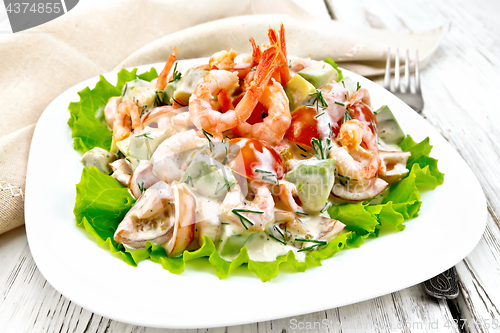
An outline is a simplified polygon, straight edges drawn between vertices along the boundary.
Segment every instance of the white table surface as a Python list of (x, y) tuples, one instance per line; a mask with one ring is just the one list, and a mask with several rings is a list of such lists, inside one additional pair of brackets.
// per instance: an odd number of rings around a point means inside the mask
[[(479, 244), (456, 268), (460, 279), (460, 296), (454, 301), (437, 300), (427, 295), (421, 284), (364, 302), (307, 315), (245, 325), (202, 330), (213, 332), (317, 332), (321, 331), (336, 332), (500, 332), (500, 172), (500, 107), (497, 101), (500, 75), (500, 1), (446, 0), (439, 1), (355, 0), (348, 1), (329, 0), (301, 4), (317, 15), (327, 17), (327, 6), (334, 14), (336, 19), (354, 24), (398, 31), (421, 31), (449, 22), (452, 26), (428, 66), (422, 73), (422, 86), (425, 102), (423, 115), (451, 144), (463, 157), (481, 182), (487, 198), (488, 218), (486, 230)], [(49, 285), (38, 270), (32, 258), (23, 226), (0, 236), (0, 332), (142, 332), (146, 333), (174, 331), (133, 326), (110, 320), (87, 311), (68, 300)], [(3, 10), (0, 4), (0, 31), (9, 30)], [(455, 320), (459, 325), (449, 323)]]

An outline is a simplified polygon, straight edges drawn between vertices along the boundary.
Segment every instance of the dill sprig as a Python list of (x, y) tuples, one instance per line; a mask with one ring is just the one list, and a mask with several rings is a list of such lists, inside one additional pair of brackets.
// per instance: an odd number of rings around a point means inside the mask
[(343, 176), (345, 175), (338, 174), (339, 177), (352, 181), (359, 181), (356, 179), (352, 178), (348, 176)]
[(345, 104), (337, 101), (335, 101), (335, 104), (343, 106), (345, 106)]
[(331, 205), (328, 201), (327, 201), (323, 207), (320, 211), (320, 213), (322, 213), (326, 211)]
[(311, 250), (323, 245), (326, 245), (324, 244), (315, 244), (309, 247), (298, 250), (297, 252), (302, 252)]
[(374, 130), (374, 134), (377, 135), (378, 133), (377, 126), (374, 120), (370, 114), (370, 118), (372, 126)]
[(257, 211), (242, 209), (233, 209), (232, 211), (235, 215), (239, 217), (240, 221), (245, 229), (248, 230), (248, 226), (244, 223), (246, 222), (251, 225), (252, 225), (253, 227), (254, 223), (246, 217), (240, 214), (244, 212), (259, 214), (263, 214), (265, 212)]
[(314, 156), (318, 159), (327, 159), (331, 149), (332, 148), (331, 144), (331, 140), (332, 139), (328, 138), (322, 140), (317, 138), (312, 138), (311, 141), (312, 147), (314, 152)]
[(275, 224), (273, 227), (274, 231), (275, 230), (280, 234), (283, 240), (276, 238), (270, 231), (269, 236), (280, 243), (284, 245), (288, 245), (287, 244), (285, 237), (285, 236), (281, 230)]
[(295, 238), (295, 241), (304, 242), (309, 242), (318, 244), (322, 245), (326, 245), (327, 243), (326, 241), (320, 240), (309, 239)]
[(148, 139), (152, 140), (153, 138), (149, 136), (152, 133), (150, 132), (146, 132), (135, 136), (136, 138), (143, 137), (147, 138)]
[(262, 180), (268, 181), (275, 184), (279, 184), (279, 182), (276, 174), (270, 171), (268, 171), (260, 169), (255, 169), (254, 172), (259, 173), (263, 173), (266, 175), (262, 176)]
[(172, 96), (172, 100), (173, 99), (175, 103), (179, 104), (179, 105), (184, 107), (185, 106), (189, 106), (187, 104), (183, 104), (178, 101), (174, 98)]
[(328, 107), (328, 105), (326, 101), (323, 96), (323, 94), (321, 90), (315, 89), (317, 90), (313, 93), (308, 94), (311, 96), (315, 96), (314, 100), (313, 100), (312, 104), (308, 105), (309, 106), (314, 106), (316, 103), (316, 111), (319, 112), (319, 108), (324, 109)]
[(208, 132), (203, 129), (202, 130), (203, 134), (208, 141), (209, 143), (210, 152), (212, 152), (214, 145), (214, 144), (210, 138), (213, 138), (213, 135), (212, 134)]
[(178, 72), (177, 69), (178, 62), (175, 62), (173, 74), (172, 80), (171, 80), (167, 83), (170, 83), (181, 79), (182, 78), (182, 74), (179, 70)]
[(297, 144), (296, 144), (299, 149), (303, 151), (312, 156), (315, 155), (313, 154), (301, 146)]
[(142, 194), (144, 193), (146, 189), (145, 188), (145, 183), (143, 180), (141, 183), (137, 183), (137, 185)]
[(352, 120), (352, 118), (348, 109), (346, 109), (345, 114), (344, 112), (342, 123), (344, 123), (350, 120)]
[(225, 156), (222, 162), (223, 166), (224, 165), (227, 163), (228, 155), (228, 149), (229, 148), (225, 147)]
[(326, 113), (324, 112), (323, 112), (319, 114), (314, 117), (316, 119), (317, 119), (324, 114)]
[(361, 87), (358, 81), (357, 84), (356, 91), (358, 91)]
[[(165, 105), (164, 101), (163, 103), (164, 96), (165, 95), (164, 91), (156, 90), (155, 93), (154, 106), (156, 107)], [(163, 97), (160, 97), (160, 93), (163, 96)]]
[(310, 214), (304, 212), (296, 211), (297, 216), (298, 215), (302, 215), (307, 216)]

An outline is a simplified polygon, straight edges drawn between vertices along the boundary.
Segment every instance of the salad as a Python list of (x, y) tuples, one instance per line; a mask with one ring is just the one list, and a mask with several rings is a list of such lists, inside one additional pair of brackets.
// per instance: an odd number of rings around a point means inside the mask
[(374, 112), (368, 90), (344, 75), (330, 58), (320, 61), (287, 57), (284, 26), (278, 30), (268, 29), (269, 43), (257, 45), (251, 37), (252, 54), (240, 54), (233, 50), (223, 50), (212, 55), (208, 62), (186, 69), (176, 61), (177, 47), (173, 51), (160, 74), (154, 68), (137, 76), (136, 71), (119, 71), (117, 85), (112, 85), (102, 77), (93, 89), (87, 88), (80, 92), (80, 101), (69, 105), (71, 117), (68, 123), (73, 133), (75, 149), (84, 152), (81, 161), (84, 165), (74, 211), (77, 222), (131, 266), (148, 258), (174, 273), (182, 273), (186, 261), (206, 256), (220, 278), (224, 278), (236, 267), (245, 264), (264, 281), (275, 278), (282, 262), (288, 262), (298, 271), (304, 271), (345, 248), (359, 247), (367, 237), (377, 237), (383, 231), (404, 229), (403, 221), (417, 216), (421, 204), (419, 190), (432, 189), (443, 183), (444, 175), (437, 169), (437, 161), (429, 156), (431, 148), (428, 138), (418, 144), (404, 134), (389, 107), (382, 106)]

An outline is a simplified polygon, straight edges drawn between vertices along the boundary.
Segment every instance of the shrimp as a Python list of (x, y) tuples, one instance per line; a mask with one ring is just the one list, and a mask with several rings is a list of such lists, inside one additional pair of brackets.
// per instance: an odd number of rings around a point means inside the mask
[(113, 136), (116, 142), (123, 140), (130, 136), (132, 129), (139, 127), (141, 127), (140, 114), (138, 106), (133, 102), (129, 100), (120, 103), (115, 113), (115, 116), (113, 124)]
[(288, 99), (281, 84), (273, 80), (273, 84), (268, 86), (259, 101), (264, 107), (268, 109), (268, 116), (262, 120), (264, 121), (252, 125), (246, 122), (236, 127), (235, 132), (241, 136), (254, 138), (268, 142), (269, 144), (276, 145), (282, 140), (291, 123), (291, 117)]
[(194, 124), (190, 121), (188, 109), (187, 107), (180, 107), (167, 105), (155, 108), (145, 116), (141, 123), (145, 126), (149, 126), (155, 123), (157, 128), (167, 128), (171, 129), (173, 134), (188, 130), (194, 127)]
[(160, 74), (156, 82), (156, 86), (157, 90), (164, 90), (167, 83), (167, 78), (169, 74), (172, 67), (176, 60), (176, 55), (178, 50), (175, 46), (174, 49), (172, 53), (169, 57), (166, 63), (164, 68)]
[(268, 32), (269, 41), (271, 46), (265, 44), (261, 44), (257, 46), (254, 39), (252, 38), (249, 39), (252, 46), (252, 59), (251, 66), (254, 66), (260, 63), (265, 51), (273, 46), (277, 46), (280, 52), (279, 54), (281, 63), (274, 77), (277, 81), (280, 81), (283, 86), (291, 79), (291, 75), (288, 67), (286, 46), (284, 25), (281, 22), (279, 33), (279, 37), (275, 30), (270, 28)]
[(289, 71), (295, 75), (297, 73), (307, 67), (311, 66), (312, 64), (311, 58), (296, 58), (292, 60), (291, 59), (289, 65), (291, 65), (289, 69)]
[(105, 118), (107, 124), (109, 128), (113, 128), (113, 125), (116, 112), (117, 109), (122, 100), (122, 99), (121, 95), (117, 97), (113, 97), (109, 98), (104, 110)]
[(198, 129), (202, 129), (212, 134), (216, 139), (222, 139), (222, 132), (233, 128), (239, 125), (248, 119), (262, 96), (273, 73), (278, 65), (278, 53), (276, 48), (269, 48), (264, 54), (255, 74), (255, 79), (238, 104), (235, 108), (224, 113), (214, 110), (211, 103), (214, 96), (219, 94), (221, 90), (229, 90), (238, 87), (238, 75), (227, 71), (217, 70), (213, 70), (199, 80), (189, 100), (189, 110), (191, 120)]
[(231, 49), (232, 50), (225, 50), (217, 52), (210, 58), (208, 66), (208, 70), (225, 70), (233, 72), (237, 72), (239, 78), (243, 78), (250, 72), (251, 68), (251, 59), (252, 58), (248, 59), (249, 55), (241, 55), (237, 52)]
[(280, 180), (278, 194), (280, 200), (284, 205), (286, 210), (295, 213), (299, 212), (304, 214), (304, 209), (299, 205), (295, 199), (298, 195), (296, 186), (292, 183), (284, 180)]
[(352, 118), (360, 121), (366, 124), (371, 129), (374, 134), (378, 134), (376, 132), (377, 121), (375, 116), (371, 108), (371, 101), (370, 96), (368, 90), (364, 88), (359, 88), (350, 98), (347, 107), (352, 110), (350, 113)]
[(286, 44), (285, 37), (285, 32), (283, 23), (281, 23), (279, 31), (279, 37), (274, 29), (269, 29), (268, 34), (271, 45), (279, 45), (280, 53), (281, 58), (282, 56), (282, 64), (279, 68), (280, 80), (283, 87), (291, 78), (287, 58)]
[(348, 177), (354, 180), (365, 180), (375, 177), (380, 165), (380, 160), (376, 138), (370, 129), (367, 125), (358, 120), (351, 120), (344, 123), (340, 128), (337, 140), (341, 147), (334, 149), (329, 156), (335, 158), (338, 173), (345, 177)]
[(250, 231), (264, 231), (267, 225), (268, 225), (274, 221), (274, 200), (267, 184), (255, 182), (251, 182), (250, 186), (256, 193), (253, 201), (249, 201), (244, 198), (242, 191), (239, 185), (235, 185), (227, 194), (221, 206), (221, 219), (227, 221), (238, 225), (242, 225)]
[(209, 61), (209, 66), (212, 71), (212, 69), (223, 70), (232, 70), (235, 65), (234, 59), (238, 56), (238, 52), (235, 51), (231, 49), (231, 50), (227, 51), (227, 50), (220, 51), (213, 54)]

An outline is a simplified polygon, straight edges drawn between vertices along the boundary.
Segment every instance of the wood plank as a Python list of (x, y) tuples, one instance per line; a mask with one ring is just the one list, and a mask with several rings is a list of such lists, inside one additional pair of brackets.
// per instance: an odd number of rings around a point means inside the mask
[[(483, 31), (500, 31), (497, 17), (500, 11), (498, 2), (446, 1), (439, 2), (423, 1), (409, 3), (385, 0), (355, 1), (363, 11), (364, 25), (411, 31), (423, 30), (431, 24), (450, 20), (454, 23), (428, 68), (423, 73), (423, 86), (426, 105), (424, 115), (460, 153), (475, 172), (484, 188), (488, 200), (489, 216), (487, 229), (477, 248), (457, 267), (461, 282), (461, 296), (456, 302), (460, 311), (460, 318), (467, 319), (471, 332), (494, 332), (478, 325), (479, 320), (499, 320), (500, 290), (498, 275), (500, 268), (499, 232), (500, 200), (500, 177), (496, 170), (500, 160), (500, 115), (496, 113), (497, 107), (493, 88), (500, 77), (498, 68), (500, 37), (495, 33), (487, 34)], [(123, 324), (92, 314), (64, 298), (47, 283), (36, 268), (28, 249), (22, 227), (0, 237), (0, 327), (7, 332), (163, 332), (168, 331)], [(447, 303), (428, 297), (419, 285), (405, 290), (368, 301), (343, 307), (297, 317), (239, 326), (197, 331), (216, 332), (291, 332), (298, 323), (331, 321), (329, 332), (357, 332), (355, 324), (374, 325), (366, 332), (459, 332), (456, 326), (445, 327), (445, 322), (452, 319)], [(345, 18), (359, 17), (351, 10), (345, 12)], [(195, 330), (171, 330), (178, 333)], [(435, 322), (442, 326), (434, 328)]]
[[(474, 332), (497, 331), (481, 326), (481, 322), (500, 324), (500, 286), (498, 280), (500, 268), (500, 248), (497, 242), (500, 238), (499, 224), (500, 208), (500, 179), (497, 169), (500, 158), (500, 116), (495, 98), (486, 97), (492, 93), (491, 87), (500, 79), (500, 71), (496, 65), (500, 59), (499, 45), (500, 37), (497, 33), (485, 33), (486, 31), (500, 31), (500, 22), (495, 18), (500, 12), (500, 4), (483, 1), (478, 2), (464, 1), (446, 1), (436, 2), (424, 1), (414, 2), (409, 7), (407, 2), (396, 2), (384, 0), (355, 2), (366, 4), (365, 16), (372, 18), (367, 25), (374, 26), (374, 22), (382, 22), (384, 28), (412, 31), (418, 31), (430, 23), (448, 20), (452, 22), (452, 28), (442, 43), (428, 67), (422, 72), (422, 81), (425, 104), (424, 115), (441, 133), (463, 157), (477, 176), (486, 194), (489, 214), (486, 231), (476, 249), (463, 261), (456, 266), (460, 279), (461, 295), (457, 301), (452, 303), (457, 305), (464, 330)], [(341, 1), (329, 0), (334, 8)], [(348, 15), (340, 10), (339, 16)], [(421, 15), (424, 6), (426, 15)]]

